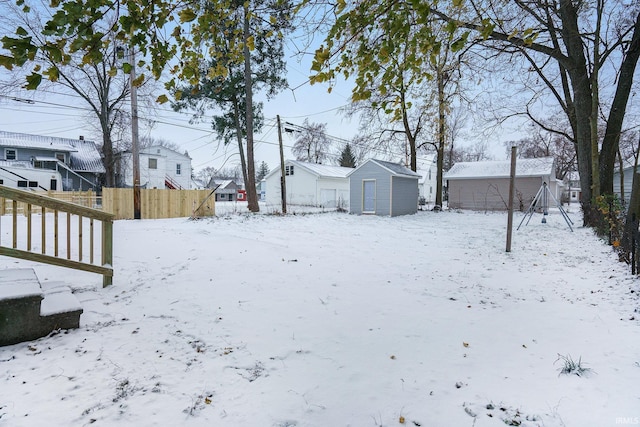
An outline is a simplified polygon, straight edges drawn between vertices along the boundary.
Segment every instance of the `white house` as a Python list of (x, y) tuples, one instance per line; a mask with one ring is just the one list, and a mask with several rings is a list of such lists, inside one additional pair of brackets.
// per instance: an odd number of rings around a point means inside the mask
[(419, 160), (417, 173), (421, 176), (418, 182), (419, 196), (419, 204), (422, 198), (424, 199), (424, 204), (429, 205), (435, 203), (437, 182), (437, 154), (430, 154), (422, 160)]
[[(144, 188), (175, 189), (190, 189), (192, 172), (191, 159), (187, 153), (181, 154), (167, 147), (155, 145), (140, 150), (139, 158), (140, 160), (140, 186)], [(119, 186), (126, 187), (133, 187), (133, 179), (132, 154), (129, 150), (119, 154), (117, 168), (117, 181)]]
[[(292, 160), (286, 160), (285, 165), (285, 171), (287, 204), (297, 205), (318, 206), (330, 208), (341, 206), (347, 208), (349, 204), (349, 180), (346, 175), (353, 170), (352, 168), (310, 163)], [(268, 205), (281, 205), (281, 168), (276, 168), (265, 177), (265, 200)]]

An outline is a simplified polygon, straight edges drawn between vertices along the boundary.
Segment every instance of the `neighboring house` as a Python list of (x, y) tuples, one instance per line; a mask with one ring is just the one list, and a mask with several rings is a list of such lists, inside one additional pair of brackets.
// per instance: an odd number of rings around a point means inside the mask
[(238, 191), (240, 188), (233, 180), (229, 180), (217, 181), (212, 180), (209, 185), (213, 189), (215, 189), (215, 201), (236, 201), (238, 197)]
[[(508, 205), (511, 161), (464, 162), (456, 163), (445, 175), (448, 191), (448, 204), (449, 208), (481, 210), (506, 210)], [(550, 157), (530, 159), (517, 159), (516, 168), (514, 209), (527, 210), (542, 186), (546, 182), (552, 194), (559, 202), (563, 187), (562, 183), (555, 178), (555, 160)], [(550, 205), (556, 204), (553, 200), (549, 200)]]
[[(626, 204), (629, 204), (632, 189), (634, 165), (630, 165), (622, 169), (622, 174), (619, 169), (615, 171), (613, 181), (613, 193), (619, 196), (622, 200), (621, 187), (623, 187), (624, 193), (624, 199)], [(640, 174), (640, 164), (635, 171)], [(623, 180), (621, 183), (621, 176)]]
[[(582, 194), (579, 175), (577, 171), (571, 171), (573, 172), (568, 172), (565, 178), (565, 193), (564, 200), (570, 203), (579, 203), (581, 200)], [(615, 191), (615, 178), (614, 176), (614, 193)], [(620, 181), (618, 177), (618, 187)]]
[(350, 213), (359, 214), (372, 214), (384, 216), (394, 216), (417, 213), (418, 204), (418, 181), (422, 176), (399, 164), (373, 159), (369, 159), (349, 173), (350, 187)]
[(429, 205), (435, 202), (436, 198), (437, 178), (437, 158), (436, 154), (429, 154), (424, 161), (419, 161), (417, 173), (421, 176), (418, 183), (419, 193), (419, 204), (422, 203)]
[[(155, 145), (140, 150), (139, 156), (140, 168), (140, 185), (142, 188), (175, 189), (190, 189), (192, 172), (191, 159), (187, 153), (181, 154), (173, 150), (163, 146)], [(132, 153), (128, 151), (117, 154), (116, 179), (118, 187), (133, 187), (133, 172)]]
[(62, 190), (66, 191), (77, 190), (81, 191), (90, 189), (96, 191), (100, 189), (105, 170), (100, 153), (95, 143), (83, 139), (71, 139), (0, 131), (0, 184), (16, 188), (26, 188), (44, 190)]
[[(292, 160), (286, 160), (285, 165), (286, 192), (287, 204), (326, 207), (326, 208), (345, 207), (349, 205), (349, 181), (346, 175), (354, 169), (344, 167), (310, 163)], [(265, 177), (265, 202), (270, 205), (281, 205), (281, 168), (276, 168)]]

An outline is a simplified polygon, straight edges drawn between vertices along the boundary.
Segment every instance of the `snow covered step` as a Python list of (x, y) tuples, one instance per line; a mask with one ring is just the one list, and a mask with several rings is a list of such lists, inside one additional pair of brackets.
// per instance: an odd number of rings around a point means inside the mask
[(33, 269), (9, 269), (0, 271), (0, 346), (9, 345), (31, 340), (45, 336), (56, 329), (65, 329), (78, 328), (80, 316), (83, 311), (81, 305), (68, 286), (61, 282), (46, 282), (41, 285)]
[(41, 319), (44, 324), (46, 329), (50, 332), (56, 329), (71, 329), (79, 327), (79, 320), (83, 310), (78, 300), (72, 293), (70, 288), (65, 284), (61, 282), (46, 282), (41, 285), (44, 294), (44, 298), (41, 303), (40, 313)]
[(38, 280), (33, 269), (7, 269), (0, 271), (0, 346), (13, 344), (41, 337), (40, 303), (43, 298), (43, 294)]

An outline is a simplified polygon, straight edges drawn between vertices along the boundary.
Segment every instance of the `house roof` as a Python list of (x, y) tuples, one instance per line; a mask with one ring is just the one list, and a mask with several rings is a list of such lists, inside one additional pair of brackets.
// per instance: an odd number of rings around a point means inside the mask
[[(511, 161), (506, 161), (463, 162), (456, 163), (445, 175), (445, 179), (449, 180), (462, 179), (501, 178), (506, 178), (510, 177)], [(554, 175), (554, 158), (550, 157), (526, 159), (518, 159), (516, 163), (516, 176), (521, 177), (543, 176)]]
[[(316, 176), (326, 178), (346, 178), (350, 172), (354, 170), (353, 168), (305, 162), (294, 160), (286, 160), (285, 164), (295, 166), (306, 170)], [(264, 178), (280, 173), (280, 168), (275, 168)]]
[(53, 151), (62, 151), (70, 153), (70, 165), (73, 171), (80, 172), (106, 173), (100, 153), (94, 141), (64, 138), (0, 131), (0, 145), (19, 148), (20, 147), (24, 148), (43, 149)]
[(306, 169), (312, 173), (320, 177), (337, 178), (346, 178), (349, 172), (353, 171), (353, 168), (321, 164), (311, 163), (291, 160), (287, 162), (289, 163)]
[(349, 175), (362, 167), (368, 163), (373, 163), (386, 170), (390, 173), (395, 176), (399, 176), (420, 179), (421, 175), (404, 166), (400, 164), (381, 160), (375, 159), (369, 159), (363, 163), (355, 169), (351, 169)]
[(20, 148), (30, 148), (42, 150), (72, 152), (77, 150), (68, 141), (66, 138), (60, 138), (45, 136), (0, 131), (0, 145), (7, 147)]
[[(166, 147), (162, 145), (150, 145), (152, 146), (145, 147), (140, 150), (140, 154), (158, 155), (157, 150), (159, 149), (165, 152), (169, 152), (173, 153), (178, 156), (182, 156), (183, 157), (191, 160), (191, 158), (186, 151), (183, 154), (173, 149)], [(131, 150), (127, 150), (124, 152), (131, 152)], [(153, 153), (152, 150), (156, 150)], [(163, 157), (166, 154), (162, 154)]]

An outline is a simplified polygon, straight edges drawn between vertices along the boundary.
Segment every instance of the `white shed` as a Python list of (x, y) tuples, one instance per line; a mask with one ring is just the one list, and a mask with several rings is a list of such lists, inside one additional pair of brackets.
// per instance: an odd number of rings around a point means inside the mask
[[(347, 208), (349, 204), (349, 180), (346, 175), (354, 169), (350, 168), (303, 162), (294, 160), (286, 160), (285, 165), (286, 190), (287, 204), (325, 207), (333, 208), (341, 206)], [(265, 200), (268, 205), (281, 205), (281, 173), (280, 168), (276, 168), (265, 177)]]

